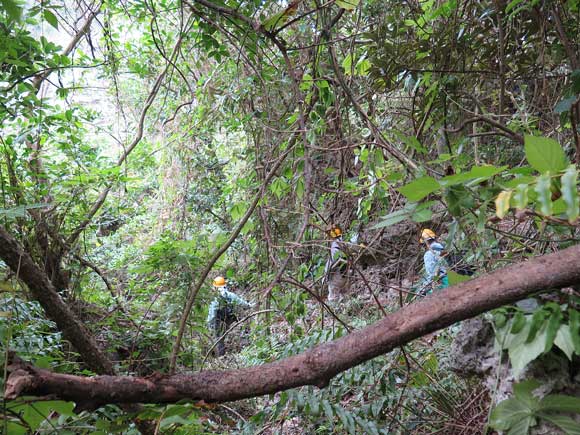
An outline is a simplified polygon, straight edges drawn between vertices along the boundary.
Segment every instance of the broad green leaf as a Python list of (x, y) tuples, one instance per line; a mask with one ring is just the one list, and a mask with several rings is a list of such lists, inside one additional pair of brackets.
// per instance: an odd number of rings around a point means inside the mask
[[(279, 199), (283, 197), (288, 191), (289, 187), (287, 181), (282, 177), (278, 177), (274, 179), (270, 185), (270, 191)], [(236, 219), (238, 218), (233, 218)]]
[(431, 220), (433, 214), (431, 210), (427, 209), (421, 209), (416, 211), (411, 215), (411, 219), (415, 222), (419, 223), (421, 222), (425, 222)]
[(496, 215), (501, 219), (503, 219), (509, 209), (512, 191), (503, 191), (499, 193), (495, 200), (496, 211)]
[(424, 198), (430, 194), (440, 189), (440, 184), (432, 177), (428, 176), (424, 176), (415, 180), (408, 184), (398, 189), (408, 200), (413, 201), (418, 201)]
[(518, 377), (529, 363), (541, 355), (544, 351), (546, 339), (546, 331), (544, 327), (541, 332), (537, 334), (531, 343), (522, 343), (514, 347), (510, 347), (508, 350), (509, 357), (511, 362), (514, 376)]
[(352, 62), (353, 60), (352, 55), (350, 52), (345, 58), (342, 63), (342, 66), (344, 70), (345, 75), (351, 75), (352, 73)]
[(514, 316), (513, 320), (512, 321), (512, 325), (510, 331), (511, 334), (516, 334), (520, 333), (526, 324), (526, 316), (521, 311), (517, 311)]
[(304, 186), (304, 177), (300, 176), (302, 177), (298, 177), (296, 181), (294, 191), (295, 189), (296, 196), (300, 199), (304, 198), (303, 197), (305, 187)]
[(238, 221), (245, 213), (247, 209), (247, 204), (242, 202), (234, 204), (230, 210), (230, 214), (231, 218), (235, 221)]
[(499, 403), (492, 411), (490, 417), (490, 426), (498, 430), (508, 430), (519, 422), (532, 416), (532, 410), (520, 401), (514, 398), (510, 398)]
[(12, 435), (25, 435), (31, 432), (25, 427), (17, 423), (8, 420), (6, 430), (8, 431), (5, 433)]
[(32, 429), (36, 429), (40, 424), (54, 412), (63, 415), (74, 415), (73, 411), (74, 403), (61, 401), (39, 401), (28, 404), (24, 409), (23, 418)]
[(533, 392), (541, 386), (541, 383), (534, 379), (530, 379), (522, 382), (515, 383), (513, 387), (514, 395), (518, 400), (526, 405), (530, 409), (535, 411), (538, 407), (539, 399), (533, 395)]
[(423, 146), (415, 136), (409, 136), (395, 131), (394, 135), (396, 138), (412, 149), (422, 154), (427, 154), (428, 150)]
[(390, 226), (409, 218), (413, 219), (416, 222), (420, 222), (432, 213), (429, 209), (434, 203), (434, 201), (428, 201), (421, 204), (411, 203), (405, 205), (403, 209), (397, 210), (381, 218), (380, 222), (372, 227), (372, 229), (378, 229)]
[(441, 186), (448, 186), (465, 183), (467, 181), (471, 180), (475, 180), (481, 182), (486, 180), (496, 175), (505, 170), (508, 166), (497, 167), (489, 165), (484, 166), (477, 166), (466, 172), (454, 175), (443, 177), (440, 181)]
[(0, 217), (5, 216), (8, 218), (21, 218), (26, 217), (27, 213), (26, 212), (31, 209), (43, 208), (51, 205), (47, 203), (37, 203), (35, 204), (27, 205), (23, 205), (11, 208), (4, 209), (0, 207)]
[(390, 226), (400, 222), (406, 219), (410, 216), (410, 211), (403, 209), (402, 210), (398, 210), (383, 217), (381, 221), (377, 224), (371, 227), (373, 229), (378, 229)]
[(529, 184), (518, 184), (514, 192), (513, 197), (514, 205), (518, 210), (522, 210), (526, 208), (528, 204), (528, 194)]
[(507, 318), (505, 314), (502, 312), (496, 312), (494, 315), (494, 324), (495, 322), (497, 328), (501, 329), (505, 326), (507, 322)]
[(56, 412), (61, 415), (71, 416), (75, 415), (74, 410), (75, 405), (73, 402), (59, 401), (51, 401), (45, 402), (48, 410)]
[(525, 343), (530, 331), (531, 322), (526, 322), (523, 328), (518, 332), (513, 334), (509, 332), (510, 328), (500, 328), (503, 330), (496, 336), (497, 344), (502, 346), (501, 349), (507, 349), (514, 348), (521, 345)]
[(549, 311), (541, 309), (534, 312), (532, 316), (531, 322), (529, 324), (528, 336), (526, 338), (526, 342), (529, 343), (533, 341), (538, 331), (545, 326), (545, 322), (549, 315)]
[(566, 213), (567, 207), (566, 203), (562, 197), (561, 197), (552, 202), (552, 212), (554, 216), (555, 216)]
[(562, 323), (563, 316), (558, 305), (548, 319), (546, 329), (546, 339), (544, 352), (547, 352), (551, 349), (559, 329)]
[(566, 395), (551, 394), (541, 399), (539, 403), (539, 411), (571, 412), (580, 413), (580, 398)]
[[(506, 181), (502, 180), (498, 180), (498, 184), (505, 189), (515, 189), (518, 185), (523, 184), (530, 184), (535, 182), (535, 177), (530, 175), (524, 175), (522, 176), (518, 176), (515, 178)], [(534, 169), (528, 167), (531, 171), (536, 172), (532, 170)]]
[(533, 416), (529, 416), (520, 420), (514, 424), (506, 434), (507, 435), (529, 435), (529, 429), (533, 424), (534, 420)]
[(471, 279), (471, 277), (469, 276), (459, 274), (451, 270), (448, 270), (447, 273), (450, 286), (451, 285), (459, 284), (459, 283), (467, 281)]
[(463, 210), (468, 209), (472, 209), (475, 205), (475, 201), (472, 195), (469, 190), (464, 187), (466, 186), (459, 184), (451, 186), (446, 189), (446, 194), (445, 198), (448, 208), (449, 212), (454, 216), (461, 216)]
[(525, 153), (529, 164), (540, 173), (551, 172), (556, 173), (565, 169), (569, 163), (565, 154), (561, 146), (554, 140), (549, 138), (532, 136), (526, 135), (524, 140), (525, 144)]
[(551, 198), (551, 189), (550, 191), (551, 182), (549, 174), (545, 174), (538, 177), (534, 191), (538, 194), (538, 201), (540, 204), (540, 213), (546, 216), (551, 216), (553, 212), (553, 206)]
[(54, 13), (48, 9), (44, 9), (43, 12), (43, 16), (46, 21), (53, 27), (58, 30), (58, 20)]
[(366, 76), (368, 73), (372, 65), (370, 61), (367, 59), (363, 57), (357, 62), (355, 69), (359, 76)]
[(577, 186), (578, 171), (574, 165), (570, 165), (562, 176), (561, 179), (561, 185), (562, 196), (566, 204), (566, 212), (570, 223), (575, 222), (579, 214), (579, 200)]
[(351, 10), (355, 9), (358, 5), (360, 1), (361, 0), (336, 0), (336, 5), (346, 10)]
[(540, 413), (538, 416), (548, 421), (562, 429), (566, 434), (571, 435), (580, 435), (580, 423), (574, 420), (570, 417), (563, 415), (557, 415), (544, 413)]
[(568, 359), (572, 360), (572, 356), (574, 352), (574, 346), (571, 334), (569, 325), (561, 325), (554, 340), (554, 344), (560, 348), (566, 355)]
[(314, 81), (312, 77), (309, 73), (305, 73), (302, 77), (302, 78), (301, 82), (299, 86), (300, 90), (304, 91), (308, 91), (313, 85)]

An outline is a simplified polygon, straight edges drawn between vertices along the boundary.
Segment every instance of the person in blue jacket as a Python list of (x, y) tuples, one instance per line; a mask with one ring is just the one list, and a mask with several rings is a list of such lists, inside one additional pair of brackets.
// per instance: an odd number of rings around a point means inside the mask
[(432, 289), (436, 288), (440, 289), (448, 287), (449, 283), (447, 273), (447, 263), (445, 259), (444, 246), (437, 241), (437, 237), (434, 231), (430, 229), (423, 229), (421, 235), (420, 242), (425, 245), (426, 249), (424, 256), (424, 265), (425, 273), (421, 287), (421, 294), (431, 293)]
[(235, 311), (236, 306), (249, 307), (253, 306), (244, 299), (227, 289), (227, 283), (223, 276), (217, 276), (213, 281), (213, 286), (219, 293), (210, 303), (207, 321), (208, 327), (214, 332), (215, 336), (219, 341), (216, 344), (216, 352), (217, 356), (222, 356), (225, 352), (225, 345), (222, 336), (228, 329), (231, 324), (238, 320)]

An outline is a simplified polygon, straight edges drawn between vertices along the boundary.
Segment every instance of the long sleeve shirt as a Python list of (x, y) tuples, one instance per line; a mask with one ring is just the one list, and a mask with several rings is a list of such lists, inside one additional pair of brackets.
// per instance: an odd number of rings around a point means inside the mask
[(446, 262), (442, 255), (443, 249), (444, 251), (444, 246), (437, 242), (435, 242), (430, 245), (428, 250), (424, 253), (424, 259), (425, 275), (424, 284), (427, 285), (431, 283), (435, 278), (440, 277), (446, 275)]
[(333, 266), (334, 266), (341, 261), (344, 261), (344, 253), (341, 248), (340, 244), (342, 240), (337, 238), (333, 240), (331, 244), (330, 251), (330, 256), (327, 261), (325, 266), (324, 273), (325, 271), (325, 276), (329, 273)]
[(226, 304), (231, 305), (238, 305), (246, 307), (251, 307), (251, 304), (241, 297), (232, 292), (228, 291), (225, 286), (220, 288), (220, 295), (214, 298), (210, 304), (208, 314), (207, 320), (207, 324), (211, 326), (214, 322), (216, 318), (218, 311), (220, 307), (220, 299), (224, 300)]

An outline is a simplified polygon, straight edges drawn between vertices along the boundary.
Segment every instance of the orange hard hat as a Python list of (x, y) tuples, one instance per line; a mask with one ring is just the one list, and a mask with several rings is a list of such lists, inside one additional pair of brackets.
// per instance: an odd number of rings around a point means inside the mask
[(337, 224), (330, 229), (329, 234), (331, 238), (337, 238), (342, 236), (342, 230)]
[(217, 276), (213, 281), (213, 286), (216, 287), (222, 287), (226, 285), (226, 281), (224, 277), (222, 276)]
[(423, 243), (429, 240), (435, 239), (436, 238), (436, 234), (433, 230), (426, 228), (424, 229), (423, 229), (421, 233), (420, 242)]

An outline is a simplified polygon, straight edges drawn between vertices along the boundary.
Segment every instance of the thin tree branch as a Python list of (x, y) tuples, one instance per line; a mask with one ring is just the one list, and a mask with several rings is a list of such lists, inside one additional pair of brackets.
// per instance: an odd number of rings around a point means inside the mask
[[(96, 9), (93, 11), (91, 10), (87, 19), (83, 25), (79, 30), (74, 36), (69, 43), (62, 53), (64, 56), (68, 56), (76, 47), (80, 41), (82, 37), (86, 35), (89, 30), (92, 23), (95, 18), (100, 12), (103, 2), (100, 2)], [(33, 86), (38, 90), (42, 84), (54, 70), (56, 68), (47, 68), (41, 73), (35, 76), (32, 82)]]
[(286, 158), (294, 148), (292, 144), (284, 154), (280, 157), (264, 180), (261, 187), (255, 196), (252, 202), (226, 242), (219, 248), (215, 252), (210, 259), (201, 273), (195, 285), (190, 291), (181, 317), (177, 336), (175, 340), (170, 358), (169, 373), (175, 373), (177, 358), (183, 336), (189, 315), (198, 292), (214, 265), (235, 240), (253, 213), (263, 195), (268, 184)]
[(524, 137), (518, 133), (513, 131), (499, 122), (487, 117), (479, 115), (480, 116), (475, 116), (464, 121), (462, 123), (458, 128), (445, 130), (449, 133), (457, 133), (461, 131), (469, 124), (477, 122), (483, 122), (489, 124), (502, 131), (506, 133), (507, 137), (523, 145), (524, 143)]
[[(155, 99), (166, 75), (172, 64), (167, 62), (164, 69), (158, 76), (147, 98), (144, 106), (141, 112), (137, 127), (137, 131), (132, 141), (125, 150), (118, 160), (116, 166), (121, 166), (126, 160), (129, 155), (142, 139), (144, 130), (144, 125), (147, 113)], [(66, 241), (67, 244), (72, 246), (87, 226), (104, 203), (114, 183), (110, 182), (100, 193), (88, 212), (84, 220), (75, 228)], [(184, 36), (187, 32), (187, 30), (181, 33), (175, 44), (170, 58), (174, 60), (178, 53)]]

